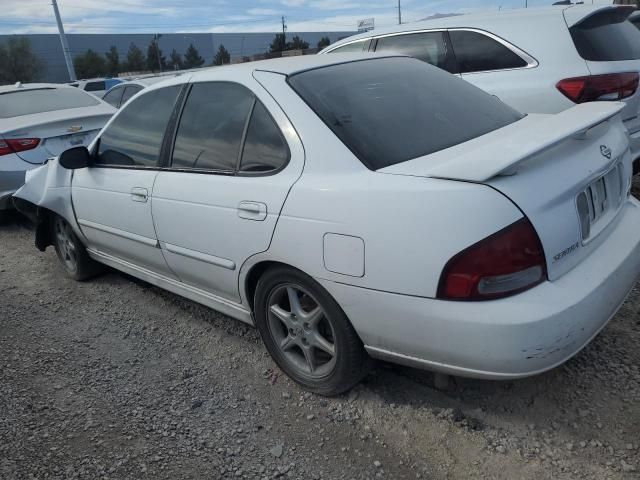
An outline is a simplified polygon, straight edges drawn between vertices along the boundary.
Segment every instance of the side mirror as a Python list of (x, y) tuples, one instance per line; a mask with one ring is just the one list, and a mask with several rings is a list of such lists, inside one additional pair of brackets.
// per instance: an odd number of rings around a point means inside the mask
[(74, 147), (65, 151), (60, 155), (58, 160), (61, 166), (67, 169), (77, 169), (89, 167), (93, 163), (92, 158), (88, 150), (85, 146), (80, 146), (78, 147)]

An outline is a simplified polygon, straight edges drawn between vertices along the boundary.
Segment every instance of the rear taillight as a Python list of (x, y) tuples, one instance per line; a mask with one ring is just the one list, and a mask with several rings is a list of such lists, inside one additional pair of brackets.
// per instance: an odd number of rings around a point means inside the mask
[(0, 156), (5, 155), (11, 153), (15, 153), (30, 150), (35, 148), (40, 144), (40, 139), (36, 138), (24, 138), (20, 139), (12, 139), (0, 140)]
[(483, 300), (500, 298), (518, 293), (533, 287), (546, 279), (546, 265), (544, 253), (538, 236), (530, 222), (523, 218), (500, 231), (469, 247), (452, 258), (446, 265), (442, 273), (438, 290), (438, 298), (450, 300)]
[(570, 78), (562, 80), (556, 84), (558, 90), (575, 103), (582, 103), (601, 100), (616, 101), (632, 96), (636, 91), (638, 87), (640, 76), (637, 72), (628, 72), (626, 73), (620, 73)]

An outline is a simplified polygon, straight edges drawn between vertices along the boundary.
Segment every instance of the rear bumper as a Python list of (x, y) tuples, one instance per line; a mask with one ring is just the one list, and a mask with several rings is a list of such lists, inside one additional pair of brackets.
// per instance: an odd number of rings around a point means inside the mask
[(505, 299), (483, 302), (454, 302), (393, 294), (319, 280), (343, 308), (372, 356), (400, 363), (462, 376), (493, 379), (509, 379), (531, 376), (556, 367), (572, 357), (594, 338), (615, 314), (640, 275), (640, 203), (631, 199), (620, 213), (613, 231), (589, 258), (555, 281), (544, 283), (524, 293)]

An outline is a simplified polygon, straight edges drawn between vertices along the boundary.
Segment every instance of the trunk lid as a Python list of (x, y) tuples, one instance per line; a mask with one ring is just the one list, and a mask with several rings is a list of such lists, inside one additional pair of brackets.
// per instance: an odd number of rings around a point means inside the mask
[(115, 112), (113, 108), (105, 104), (104, 106), (70, 109), (23, 116), (0, 120), (1, 137), (5, 139), (28, 138), (37, 138), (41, 141), (35, 149), (18, 152), (17, 155), (25, 161), (34, 164), (43, 164), (47, 158), (57, 156), (65, 150), (75, 146), (88, 145)]
[[(614, 219), (627, 198), (632, 174), (632, 170), (628, 139), (620, 115), (624, 105), (617, 102), (599, 102), (582, 104), (556, 115), (531, 115), (513, 124), (470, 141), (431, 155), (394, 165), (378, 171), (379, 173), (441, 178), (486, 184), (499, 191), (516, 204), (529, 219), (539, 235), (545, 254), (549, 279), (557, 279), (587, 257), (615, 225)], [(578, 216), (578, 196), (587, 198), (589, 232), (583, 236), (585, 216)]]

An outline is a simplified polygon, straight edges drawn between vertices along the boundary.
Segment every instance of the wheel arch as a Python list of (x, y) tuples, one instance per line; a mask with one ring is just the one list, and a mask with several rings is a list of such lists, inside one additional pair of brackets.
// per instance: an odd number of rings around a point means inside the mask
[(304, 273), (304, 271), (287, 263), (275, 260), (268, 260), (261, 260), (248, 267), (247, 273), (245, 274), (243, 282), (243, 293), (252, 315), (254, 311), (254, 301), (257, 285), (260, 278), (265, 272), (271, 268), (280, 267), (285, 267), (294, 269)]

